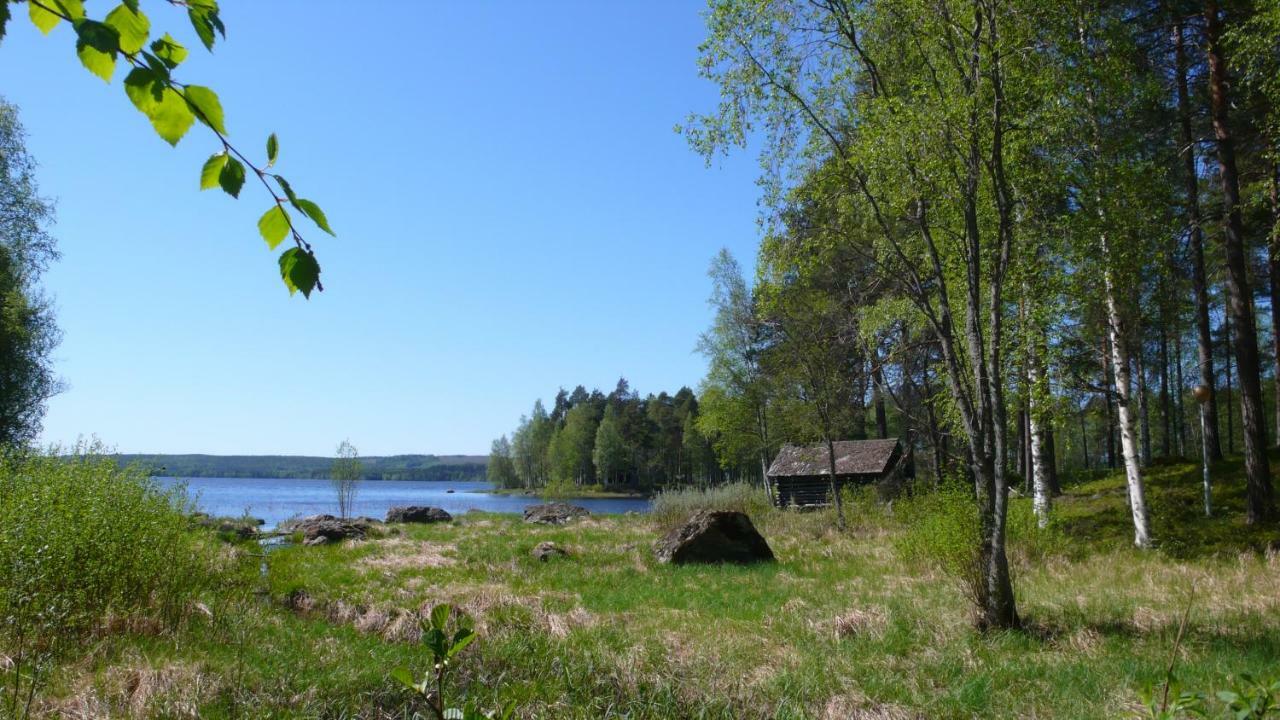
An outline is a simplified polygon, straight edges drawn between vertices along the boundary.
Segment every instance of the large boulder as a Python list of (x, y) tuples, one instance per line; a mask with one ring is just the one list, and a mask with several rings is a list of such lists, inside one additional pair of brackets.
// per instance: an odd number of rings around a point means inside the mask
[(334, 542), (349, 539), (364, 539), (370, 528), (370, 524), (362, 520), (344, 520), (327, 514), (310, 516), (301, 519), (287, 521), (281, 524), (280, 529), (285, 532), (301, 532), (304, 538), (304, 543), (309, 545), (320, 544), (317, 538), (323, 538), (327, 542)]
[(386, 523), (424, 523), (447, 522), (453, 519), (449, 513), (441, 508), (424, 506), (396, 506), (389, 509), (386, 516)]
[(747, 514), (735, 511), (718, 511), (702, 510), (694, 514), (681, 526), (672, 530), (654, 546), (658, 562), (679, 564), (694, 563), (746, 563), (774, 560), (774, 556), (766, 541), (757, 531)]
[(589, 516), (589, 511), (582, 507), (558, 502), (546, 504), (529, 506), (525, 508), (523, 516), (525, 522), (558, 525), (562, 525), (579, 518)]

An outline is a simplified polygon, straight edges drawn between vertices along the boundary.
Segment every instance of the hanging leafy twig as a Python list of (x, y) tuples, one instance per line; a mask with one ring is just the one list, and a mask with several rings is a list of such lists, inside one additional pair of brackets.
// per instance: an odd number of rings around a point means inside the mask
[[(188, 50), (167, 33), (148, 44), (151, 34), (150, 20), (139, 8), (139, 0), (124, 0), (100, 21), (86, 17), (82, 0), (27, 0), (31, 21), (46, 35), (64, 20), (76, 29), (76, 53), (87, 70), (110, 84), (119, 57), (133, 67), (124, 80), (124, 90), (137, 109), (147, 116), (158, 135), (175, 146), (197, 120), (211, 130), (223, 148), (204, 163), (200, 178), (200, 190), (218, 187), (234, 198), (238, 198), (249, 170), (256, 176), (274, 203), (258, 220), (258, 230), (272, 251), (288, 237), (295, 245), (279, 255), (280, 276), (291, 294), (300, 290), (308, 299), (313, 289), (323, 291), (319, 267), (312, 245), (303, 237), (287, 207), (291, 207), (329, 235), (335, 235), (324, 213), (314, 201), (299, 197), (284, 177), (271, 171), (278, 159), (279, 141), (273, 132), (266, 140), (266, 163), (256, 164), (229, 141), (222, 106), (215, 92), (207, 87), (179, 82), (171, 74), (188, 56)], [(185, 8), (195, 32), (209, 52), (218, 36), (226, 37), (216, 0), (165, 0), (172, 6)], [(10, 16), (10, 6), (18, 0), (0, 0), (0, 39)]]

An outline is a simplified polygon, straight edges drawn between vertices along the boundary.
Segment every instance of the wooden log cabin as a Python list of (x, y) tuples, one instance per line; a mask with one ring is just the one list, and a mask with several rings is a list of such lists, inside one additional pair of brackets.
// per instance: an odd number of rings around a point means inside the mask
[[(809, 445), (783, 445), (767, 472), (774, 504), (779, 507), (821, 507), (831, 503), (828, 450), (825, 442)], [(912, 455), (908, 447), (898, 439), (836, 440), (834, 445), (837, 488), (878, 484), (882, 489), (893, 486), (914, 475)]]

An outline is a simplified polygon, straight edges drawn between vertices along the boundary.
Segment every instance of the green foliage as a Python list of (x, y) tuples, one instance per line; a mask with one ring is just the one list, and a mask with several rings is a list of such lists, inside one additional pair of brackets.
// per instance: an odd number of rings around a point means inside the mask
[(279, 205), (274, 205), (260, 218), (258, 225), (260, 233), (270, 249), (274, 249), (288, 236), (290, 229), (290, 222), (287, 212)]
[(1176, 678), (1170, 677), (1165, 685), (1149, 686), (1139, 694), (1142, 706), (1140, 711), (1134, 716), (1146, 720), (1177, 720), (1191, 716), (1205, 717), (1205, 698), (1203, 694), (1184, 691)]
[(359, 482), (363, 475), (363, 468), (357, 448), (346, 439), (338, 445), (330, 474), (330, 478), (337, 495), (339, 516), (345, 518), (350, 516), (353, 509)]
[[(193, 532), (188, 517), (190, 506), (182, 489), (161, 490), (138, 468), (121, 468), (97, 446), (80, 446), (70, 455), (0, 456), (0, 641), (12, 663), (0, 668), (0, 686), (35, 688), (49, 662), (79, 649), (79, 641), (104, 629), (105, 622), (144, 625), (149, 622), (171, 627), (180, 621), (200, 594), (215, 584), (223, 570), (208, 547), (209, 537)], [(15, 712), (16, 690), (7, 697), (0, 691), (0, 702)]]
[(977, 540), (980, 536), (980, 519), (973, 497), (972, 491), (957, 482), (948, 485), (938, 491), (900, 499), (894, 504), (894, 515), (904, 518), (906, 522), (905, 531), (895, 539), (895, 549), (903, 559), (922, 566), (935, 568), (960, 583), (969, 598), (976, 602), (979, 595), (982, 578)]
[(34, 173), (35, 162), (25, 149), (25, 135), (14, 107), (0, 100), (0, 208), (0, 314), (0, 448), (27, 443), (38, 435), (46, 401), (60, 389), (52, 364), (52, 353), (59, 339), (50, 302), (40, 290), (39, 280), (48, 264), (57, 257), (54, 240), (47, 230), (54, 220), (52, 204), (40, 196)]
[[(218, 186), (237, 199), (250, 172), (260, 179), (282, 214), (285, 200), (327, 234), (335, 234), (324, 212), (315, 202), (299, 197), (282, 177), (265, 172), (278, 160), (278, 137), (272, 132), (267, 141), (267, 160), (260, 168), (229, 143), (223, 107), (215, 91), (202, 85), (178, 82), (171, 74), (188, 56), (188, 50), (167, 32), (147, 45), (152, 33), (151, 19), (142, 11), (137, 0), (124, 0), (101, 20), (86, 17), (82, 0), (27, 0), (28, 10), (33, 24), (46, 35), (64, 19), (75, 27), (77, 55), (87, 70), (110, 84), (120, 57), (132, 68), (124, 79), (124, 89), (131, 102), (147, 118), (159, 136), (175, 147), (197, 120), (211, 129), (223, 149), (204, 163), (201, 173), (201, 190)], [(285, 223), (297, 246), (280, 255), (281, 278), (291, 295), (300, 290), (307, 299), (314, 289), (324, 290), (319, 280), (320, 268), (311, 247), (285, 215)], [(188, 0), (170, 4), (186, 8), (188, 18), (205, 49), (212, 51), (216, 38), (226, 36), (217, 0)], [(269, 230), (259, 227), (271, 250), (282, 242), (276, 217)], [(0, 40), (6, 29), (12, 0), (0, 1)], [(283, 193), (282, 198), (268, 185), (268, 177), (274, 178)]]
[(453, 606), (445, 604), (435, 605), (426, 617), (420, 620), (421, 642), (432, 653), (433, 667), (431, 672), (424, 674), (421, 680), (415, 681), (411, 670), (405, 667), (393, 669), (391, 677), (424, 699), (438, 720), (506, 720), (514, 714), (515, 704), (510, 702), (499, 712), (483, 712), (472, 702), (466, 702), (462, 708), (450, 707), (446, 700), (446, 684), (456, 667), (455, 658), (476, 640), (477, 636), (468, 619), (460, 613), (451, 627), (450, 619), (454, 614)]
[(1280, 676), (1270, 680), (1260, 680), (1249, 674), (1240, 674), (1231, 690), (1220, 690), (1215, 696), (1226, 705), (1230, 715), (1235, 720), (1262, 720), (1269, 717), (1280, 717)]

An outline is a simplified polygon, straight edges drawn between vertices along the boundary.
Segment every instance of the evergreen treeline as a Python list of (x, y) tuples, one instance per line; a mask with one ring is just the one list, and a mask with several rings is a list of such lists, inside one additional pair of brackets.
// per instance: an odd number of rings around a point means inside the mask
[[(1198, 456), (1202, 439), (1212, 459), (1238, 449), (1244, 457), (1248, 523), (1275, 523), (1276, 507), (1267, 448), (1280, 433), (1280, 331), (1280, 4), (1271, 1), (893, 0), (872, 3), (724, 0), (709, 8), (701, 68), (722, 94), (712, 113), (693, 117), (684, 130), (695, 148), (709, 156), (748, 143), (761, 148), (766, 232), (751, 284), (726, 255), (713, 266), (717, 320), (707, 344), (712, 367), (702, 392), (704, 427), (722, 463), (769, 458), (780, 443), (800, 434), (827, 440), (873, 431), (913, 436), (919, 459), (971, 486), (979, 518), (974, 585), (982, 624), (1004, 628), (1019, 623), (1005, 553), (1005, 515), (1010, 488), (1024, 486), (1042, 523), (1049, 521), (1059, 468), (1123, 467), (1136, 546), (1157, 544), (1144, 486), (1145, 467), (1161, 457)], [(1207, 487), (1204, 511), (1216, 512)]]
[(698, 398), (687, 386), (672, 395), (665, 392), (643, 397), (633, 391), (626, 380), (621, 378), (608, 396), (597, 389), (589, 392), (580, 384), (570, 393), (561, 388), (549, 413), (540, 399), (536, 401), (530, 414), (523, 417), (511, 437), (503, 436), (493, 442), (488, 469), (489, 480), (508, 488), (546, 488), (561, 491), (594, 487), (645, 492), (680, 485), (713, 483), (744, 475), (744, 468), (732, 464), (722, 465), (717, 462), (709, 441), (699, 428), (700, 414)]
[[(334, 462), (333, 457), (301, 456), (246, 456), (122, 454), (114, 456), (122, 466), (136, 463), (148, 468), (153, 475), (173, 477), (280, 478), (328, 479)], [(362, 479), (369, 480), (473, 481), (484, 480), (486, 458), (481, 456), (396, 455), (398, 456), (361, 457)]]

